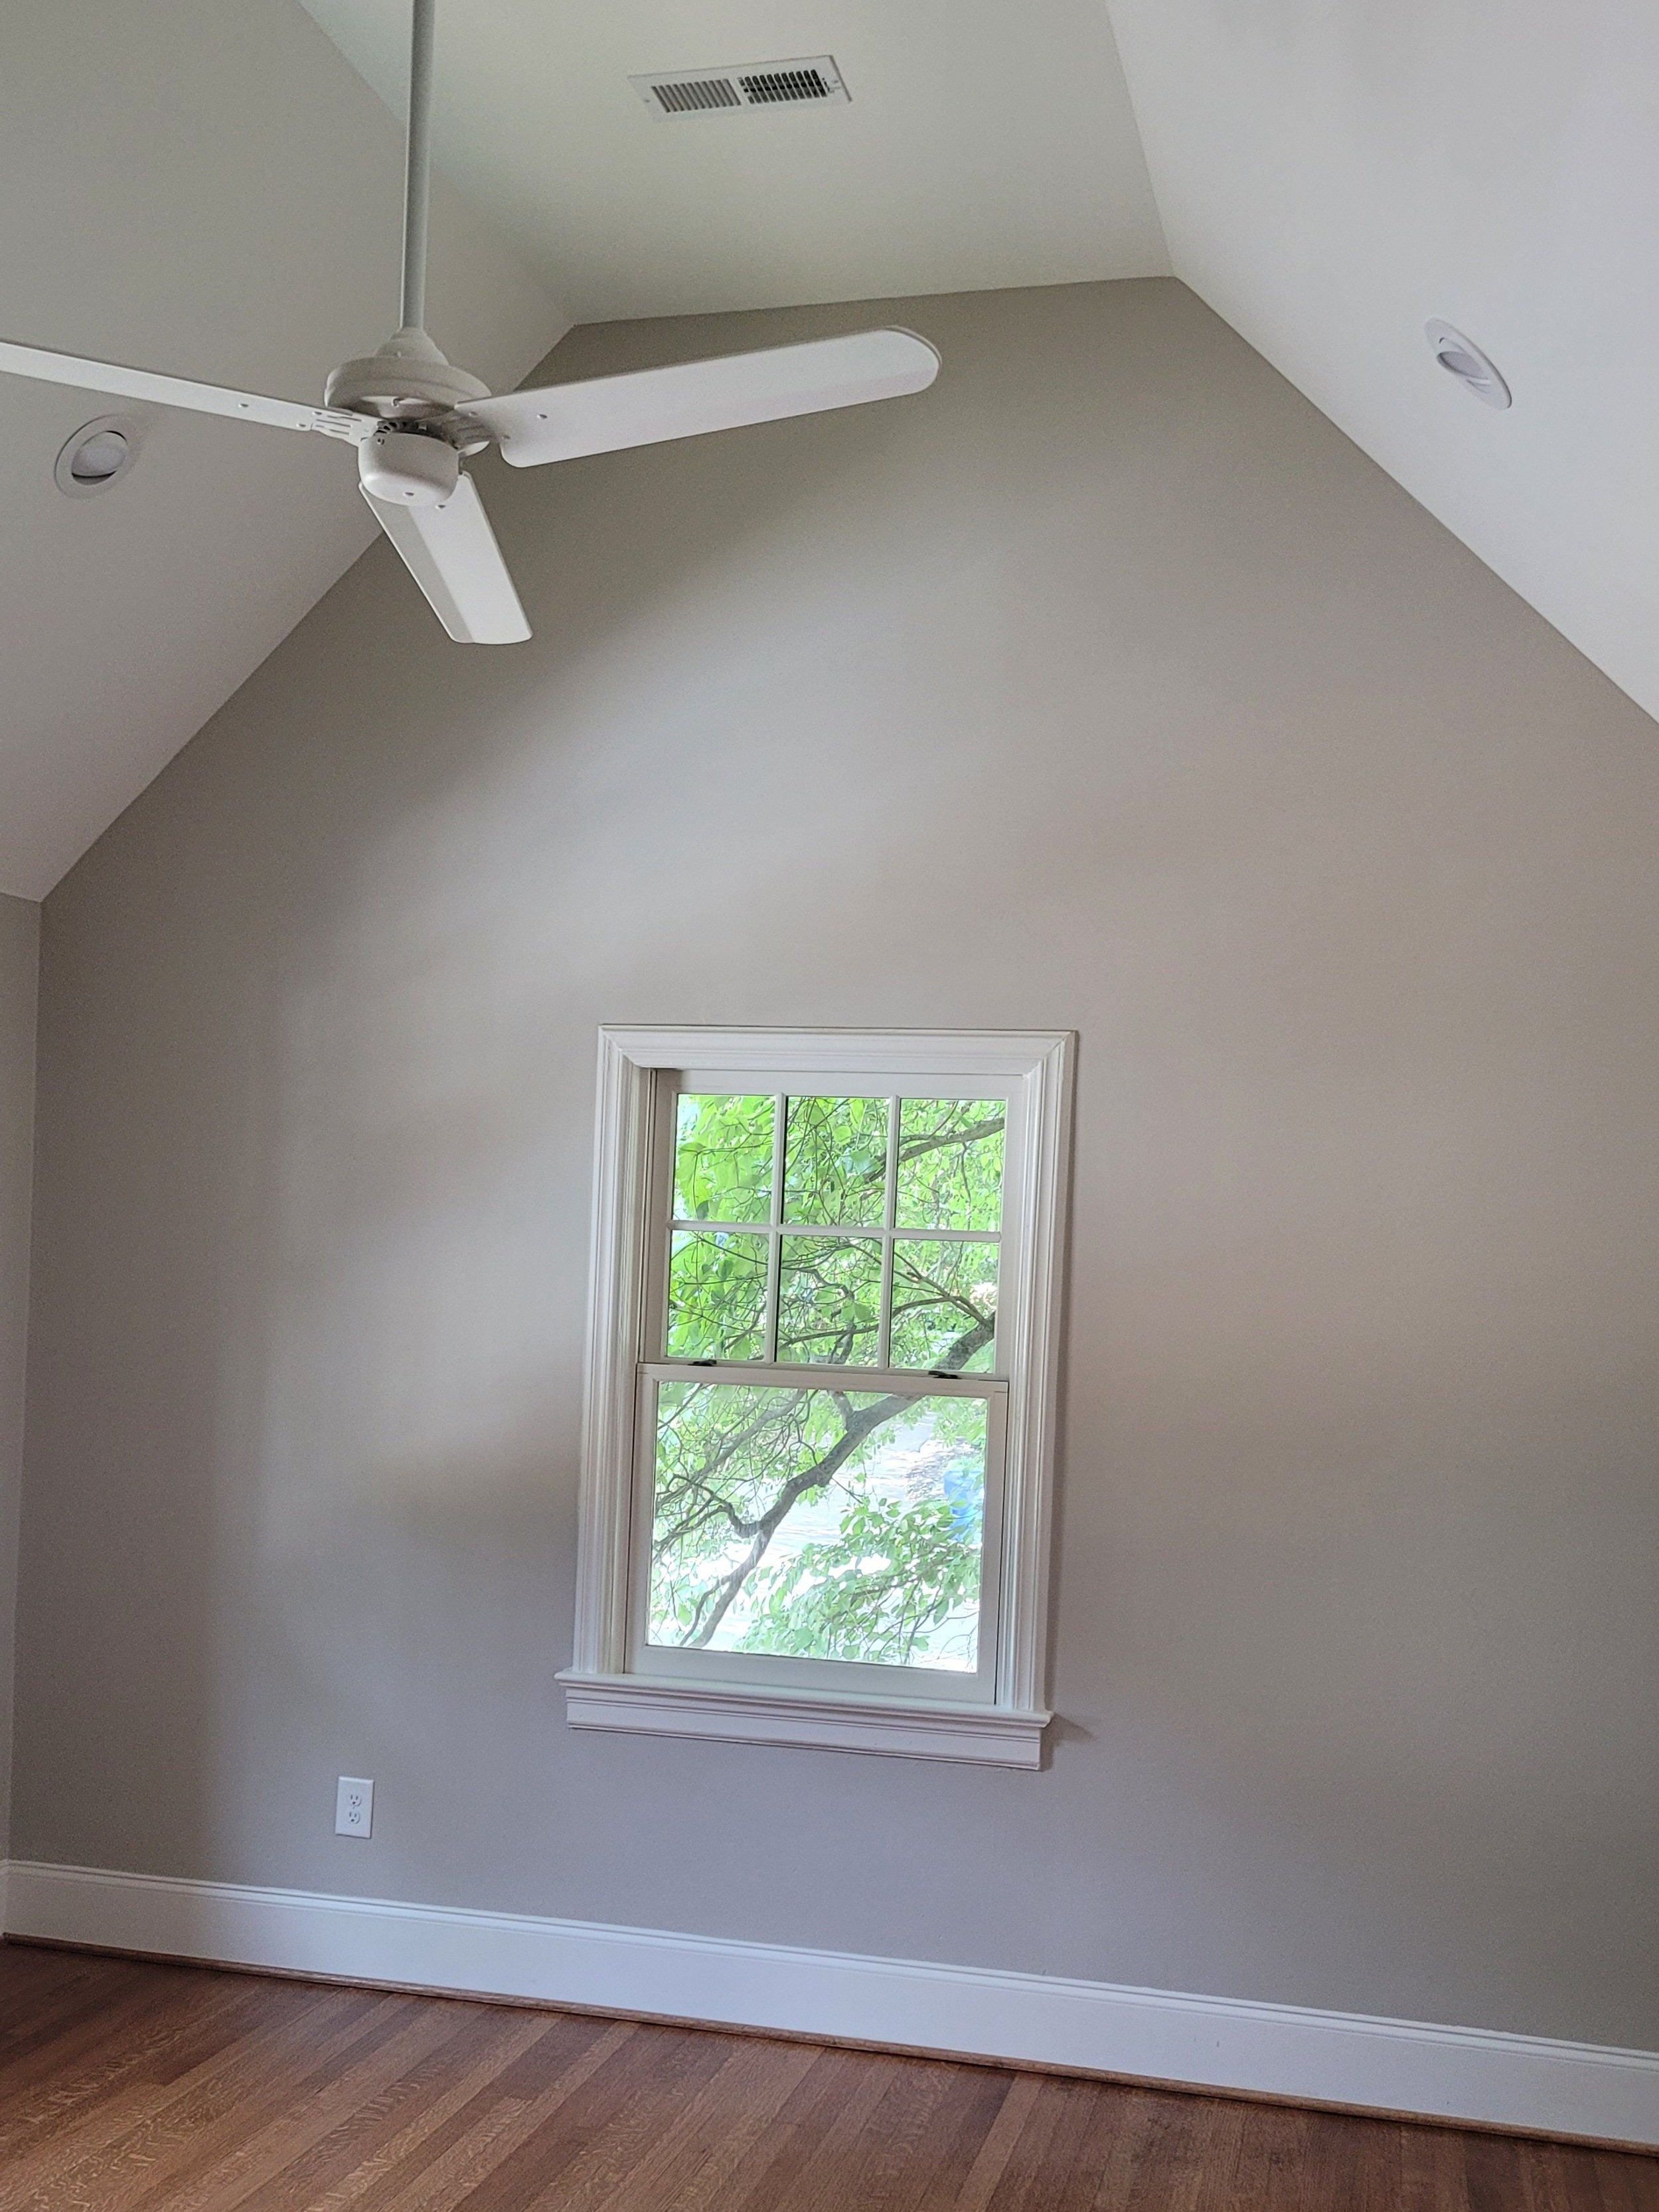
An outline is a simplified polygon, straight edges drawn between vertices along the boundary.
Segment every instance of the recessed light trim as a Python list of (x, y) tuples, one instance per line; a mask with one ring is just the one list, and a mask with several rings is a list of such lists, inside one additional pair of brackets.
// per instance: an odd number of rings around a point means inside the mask
[(54, 477), (60, 491), (71, 497), (87, 497), (107, 489), (127, 473), (137, 454), (138, 425), (130, 417), (108, 416), (89, 421), (76, 431), (59, 451), (54, 467)]
[(1504, 410), (1512, 405), (1512, 393), (1505, 379), (1482, 349), (1454, 326), (1438, 319), (1428, 321), (1424, 331), (1437, 363), (1485, 404)]

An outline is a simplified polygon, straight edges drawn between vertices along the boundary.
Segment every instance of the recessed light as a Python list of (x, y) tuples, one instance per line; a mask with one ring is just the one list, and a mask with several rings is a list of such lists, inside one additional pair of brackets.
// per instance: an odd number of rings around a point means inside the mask
[(1425, 334), (1440, 367), (1456, 379), (1485, 404), (1501, 410), (1512, 405), (1512, 394), (1504, 378), (1484, 351), (1455, 327), (1442, 320), (1431, 319), (1425, 326)]
[(58, 487), (69, 496), (85, 496), (107, 489), (128, 471), (136, 457), (137, 442), (137, 425), (129, 418), (107, 416), (84, 424), (63, 445), (53, 470)]

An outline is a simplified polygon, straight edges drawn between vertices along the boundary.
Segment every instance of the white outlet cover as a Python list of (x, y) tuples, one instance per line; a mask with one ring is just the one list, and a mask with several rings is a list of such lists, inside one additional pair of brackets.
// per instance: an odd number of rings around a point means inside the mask
[(374, 1781), (369, 1778), (339, 1777), (337, 1786), (335, 1834), (368, 1839), (372, 1831)]

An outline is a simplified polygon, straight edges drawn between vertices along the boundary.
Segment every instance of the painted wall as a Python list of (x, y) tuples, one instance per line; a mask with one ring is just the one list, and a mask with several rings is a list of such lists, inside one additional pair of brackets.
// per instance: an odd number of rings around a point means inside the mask
[[(522, 649), (458, 651), (379, 548), (352, 571), (53, 893), (45, 913), (38, 1223), (14, 1850), (36, 1858), (596, 1918), (1651, 2045), (1659, 2042), (1654, 1458), (1659, 1312), (1659, 732), (1190, 295), (1168, 282), (908, 302), (947, 367), (924, 399), (534, 473), (480, 472), (539, 636)], [(570, 1732), (552, 1674), (569, 1656), (595, 1024), (603, 1020), (1076, 1025), (1081, 1065), (1050, 1766), (1040, 1775)], [(582, 331), (557, 356), (572, 375), (857, 325), (857, 309)], [(376, 1778), (374, 1841), (331, 1835), (335, 1775)]]
[(9, 1835), (13, 1698), (13, 1668), (19, 1515), (22, 1474), (35, 1068), (35, 1042), (40, 907), (30, 902), (0, 895), (0, 1850)]

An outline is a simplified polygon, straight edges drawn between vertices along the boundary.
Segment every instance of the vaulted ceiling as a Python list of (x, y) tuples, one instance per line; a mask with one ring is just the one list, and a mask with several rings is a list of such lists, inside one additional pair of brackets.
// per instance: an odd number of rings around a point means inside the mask
[[(534, 269), (575, 321), (1145, 275), (1169, 266), (1131, 105), (1101, 0), (450, 0), (438, 10), (436, 151), (446, 173)], [(648, 112), (629, 76), (826, 54), (834, 57), (851, 95), (850, 105), (663, 118)], [(304, 0), (308, 10), (388, 101), (401, 110), (409, 0)]]
[[(302, 399), (320, 399), (326, 374), (341, 358), (372, 349), (396, 322), (402, 173), (400, 125), (293, 0), (39, 0), (6, 9), (0, 43), (0, 337)], [(0, 890), (40, 897), (359, 556), (375, 535), (345, 446), (5, 377), (0, 398)], [(446, 187), (435, 206), (434, 335), (485, 376), (510, 384), (542, 356), (566, 325), (534, 275)], [(140, 454), (125, 478), (96, 498), (65, 499), (52, 480), (56, 454), (80, 424), (110, 412), (137, 419)]]
[[(1659, 711), (1659, 11), (1645, 0), (1136, 0), (1110, 3), (1175, 272), (1650, 714)], [(1423, 333), (1430, 317), (1454, 322), (1495, 359), (1515, 392), (1509, 412), (1488, 410), (1433, 364)]]
[[(1659, 436), (1649, 392), (1659, 319), (1650, 246), (1659, 225), (1659, 13), (1623, 0), (447, 0), (440, 16), (433, 332), (451, 356), (501, 387), (525, 374), (572, 320), (1165, 273), (1180, 276), (1650, 713), (1659, 711)], [(0, 336), (309, 398), (337, 359), (372, 348), (393, 321), (407, 0), (57, 0), (13, 14), (0, 52), (0, 177), (12, 216), (0, 235)], [(64, 501), (51, 479), (63, 439), (102, 407), (90, 397), (9, 380), (0, 393), (7, 525), (0, 535), (0, 888), (40, 896), (369, 542), (347, 453), (326, 442), (142, 409), (140, 465), (104, 496)], [(846, 106), (662, 120), (637, 100), (631, 74), (832, 53), (853, 94)], [(1433, 364), (1422, 331), (1430, 315), (1458, 323), (1496, 358), (1516, 392), (1508, 413), (1485, 410)]]

